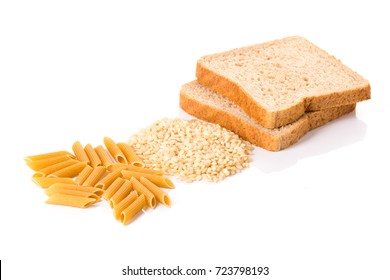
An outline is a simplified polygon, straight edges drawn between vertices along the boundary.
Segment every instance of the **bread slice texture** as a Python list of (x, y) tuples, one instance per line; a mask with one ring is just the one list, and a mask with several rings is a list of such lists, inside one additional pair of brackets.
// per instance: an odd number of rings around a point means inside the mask
[(198, 60), (196, 72), (197, 79), (201, 84), (230, 99), (244, 110), (248, 115), (267, 128), (275, 128), (283, 126), (298, 120), (305, 112), (316, 111), (339, 106), (353, 104), (370, 98), (370, 85), (368, 81), (335, 58), (302, 37), (288, 37), (283, 39), (236, 49), (221, 53), (205, 56)]
[(250, 117), (238, 106), (229, 99), (215, 92), (200, 84), (196, 80), (182, 86), (180, 94), (180, 107), (189, 114), (197, 118), (213, 123), (218, 124), (234, 132), (244, 139), (255, 145), (270, 151), (279, 151), (288, 147), (297, 142), (304, 135), (309, 131), (341, 116), (353, 111), (355, 108), (355, 104), (345, 105), (328, 109), (307, 113), (300, 117), (297, 121), (282, 127), (273, 129), (265, 128)]

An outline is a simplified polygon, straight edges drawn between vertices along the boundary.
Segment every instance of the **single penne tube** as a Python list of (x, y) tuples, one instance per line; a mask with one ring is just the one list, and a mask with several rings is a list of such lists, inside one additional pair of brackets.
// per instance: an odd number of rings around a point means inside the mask
[(141, 177), (140, 179), (140, 183), (145, 187), (151, 192), (152, 192), (155, 197), (156, 197), (157, 201), (168, 207), (172, 206), (171, 205), (171, 202), (169, 196), (156, 185), (144, 177)]
[(102, 163), (99, 157), (94, 149), (91, 144), (87, 144), (84, 148), (85, 153), (86, 153), (89, 160), (89, 164), (93, 167), (101, 166), (102, 164)]
[(100, 188), (104, 190), (106, 190), (111, 183), (115, 181), (117, 178), (122, 176), (121, 171), (122, 171), (124, 167), (123, 168), (119, 168), (116, 170), (110, 173), (101, 179), (95, 186), (95, 187)]
[(114, 217), (117, 219), (119, 219), (122, 212), (125, 209), (138, 198), (138, 195), (136, 191), (132, 191), (130, 194), (125, 197), (122, 201), (115, 205), (114, 210)]
[(137, 214), (141, 212), (144, 207), (146, 206), (145, 197), (142, 193), (138, 198), (125, 209), (121, 212), (120, 217), (120, 221), (125, 225), (127, 224), (134, 219)]
[(103, 195), (104, 191), (98, 188), (90, 187), (85, 187), (73, 184), (63, 183), (56, 183), (49, 187), (49, 188), (53, 190), (62, 189), (73, 190), (87, 192), (93, 193), (100, 197)]
[(112, 139), (108, 137), (104, 137), (104, 143), (107, 149), (113, 158), (119, 163), (126, 164), (128, 163), (126, 158), (123, 153), (117, 145)]
[(136, 153), (133, 147), (126, 143), (118, 143), (117, 145), (124, 155), (125, 156), (128, 163), (129, 164), (139, 167), (145, 167), (145, 165), (141, 159)]
[(57, 164), (51, 165), (42, 169), (36, 172), (44, 175), (42, 176), (46, 176), (64, 168), (72, 165), (79, 162), (78, 160), (70, 159), (58, 163)]
[(108, 168), (110, 172), (111, 171), (116, 170), (116, 169), (121, 168), (131, 171), (139, 172), (144, 173), (153, 174), (161, 176), (163, 176), (163, 172), (161, 171), (150, 169), (142, 167), (135, 166), (130, 164), (125, 164), (115, 163)]
[(26, 162), (30, 162), (40, 160), (47, 159), (60, 156), (64, 156), (64, 155), (74, 158), (74, 155), (66, 151), (55, 151), (57, 152), (52, 152), (43, 154), (33, 155), (24, 157), (24, 159)]
[(114, 182), (107, 188), (102, 196), (104, 198), (107, 200), (110, 200), (113, 195), (117, 192), (125, 181), (123, 178), (117, 177)]
[(62, 178), (58, 177), (54, 178), (44, 177), (33, 177), (32, 180), (34, 183), (43, 188), (48, 188), (57, 183), (63, 183), (68, 184), (75, 185), (77, 184), (73, 179), (69, 178)]
[(113, 208), (127, 196), (129, 195), (133, 188), (131, 183), (129, 180), (125, 180), (123, 184), (121, 186), (116, 192), (110, 199), (110, 207)]
[(89, 159), (84, 149), (79, 141), (75, 141), (72, 147), (72, 149), (76, 157), (79, 161), (89, 163)]
[(76, 190), (67, 189), (63, 189), (57, 188), (59, 189), (53, 189), (49, 188), (45, 190), (46, 195), (51, 196), (56, 194), (60, 194), (76, 196), (91, 198), (96, 199), (94, 200), (99, 201), (100, 199), (101, 198), (97, 195), (91, 192), (82, 191)]
[(157, 203), (156, 204), (156, 199), (153, 193), (142, 184), (134, 177), (133, 176), (130, 180), (134, 190), (136, 190), (139, 195), (144, 194), (147, 206), (151, 208), (155, 208)]
[(95, 200), (97, 199), (78, 196), (62, 194), (55, 194), (47, 198), (46, 203), (51, 204), (66, 206), (76, 207), (83, 208), (89, 207), (91, 205), (97, 201)]
[(113, 171), (121, 168), (122, 169), (128, 169), (126, 168), (130, 165), (119, 163), (114, 163), (107, 168), (111, 173)]
[(55, 164), (58, 163), (62, 162), (71, 158), (69, 155), (60, 155), (62, 156), (50, 157), (50, 158), (33, 161), (26, 161), (26, 163), (32, 170), (37, 171), (39, 170)]
[(132, 165), (127, 165), (126, 168), (126, 170), (138, 172), (143, 173), (152, 174), (156, 175), (163, 176), (163, 172), (161, 171), (150, 169), (142, 167), (140, 167)]
[(42, 178), (46, 176), (45, 174), (39, 171), (38, 171), (34, 173), (33, 172), (32, 178)]
[(100, 145), (94, 148), (94, 149), (99, 158), (102, 163), (102, 165), (106, 167), (108, 169), (114, 162), (111, 157), (109, 153), (103, 148), (104, 147)]
[(69, 166), (63, 168), (59, 170), (48, 175), (48, 177), (64, 177), (71, 178), (75, 177), (80, 174), (80, 173), (84, 168), (87, 164), (88, 163), (82, 162), (77, 162)]
[(106, 172), (106, 168), (102, 166), (97, 166), (99, 167), (95, 167), (88, 177), (84, 182), (81, 186), (85, 186), (94, 187), (105, 174)]
[(82, 185), (88, 177), (92, 172), (94, 170), (90, 165), (86, 165), (82, 171), (80, 173), (75, 180), (75, 181), (78, 185)]
[(138, 172), (126, 170), (121, 170), (122, 174), (125, 179), (131, 179), (131, 177), (133, 177), (140, 181), (140, 177), (144, 177), (155, 184), (160, 187), (167, 188), (174, 188), (173, 182), (169, 180), (169, 179), (162, 176), (157, 175)]

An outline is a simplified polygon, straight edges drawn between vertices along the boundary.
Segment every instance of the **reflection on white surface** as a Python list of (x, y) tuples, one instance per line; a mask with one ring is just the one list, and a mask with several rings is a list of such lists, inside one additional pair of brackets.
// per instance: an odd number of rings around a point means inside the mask
[(355, 111), (347, 115), (326, 124), (309, 132), (305, 135), (294, 145), (284, 150), (277, 152), (271, 152), (257, 147), (254, 152), (253, 161), (251, 165), (267, 173), (278, 171), (288, 168), (295, 164), (300, 160), (311, 157), (327, 153), (357, 142), (363, 140), (366, 134), (367, 128), (366, 123), (356, 118), (356, 114)]

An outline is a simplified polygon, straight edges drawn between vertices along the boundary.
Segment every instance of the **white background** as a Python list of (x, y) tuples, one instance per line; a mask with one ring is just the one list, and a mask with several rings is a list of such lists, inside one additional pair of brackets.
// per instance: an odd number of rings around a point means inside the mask
[[(122, 276), (122, 268), (145, 266), (149, 268), (174, 267), (210, 269), (214, 272), (202, 277), (180, 277), (176, 279), (244, 279), (236, 277), (215, 276), (215, 266), (270, 266), (269, 277), (252, 276), (245, 279), (390, 279), (390, 234), (389, 147), (388, 126), (390, 114), (388, 10), (383, 1), (86, 1), (16, 1), (0, 1), (0, 50), (1, 194), (0, 255), (3, 279), (151, 279), (145, 276), (134, 277)], [(83, 210), (44, 204), (45, 194), (29, 180), (32, 173), (23, 162), (23, 156), (65, 149), (70, 151), (73, 141), (100, 145), (105, 135), (117, 141), (126, 141), (131, 134), (163, 117), (190, 117), (178, 109), (179, 91), (182, 84), (194, 79), (196, 61), (200, 56), (233, 48), (285, 37), (291, 35), (304, 36), (336, 57), (369, 80), (372, 87), (372, 100), (358, 104), (356, 112), (307, 134), (299, 143), (284, 151), (273, 153), (260, 149), (255, 150), (250, 169), (217, 184), (201, 183), (188, 184), (175, 180), (176, 189), (169, 191), (173, 204), (170, 209), (159, 206), (153, 211), (149, 210), (130, 225), (124, 227), (114, 219), (108, 204), (102, 202), (99, 206)]]

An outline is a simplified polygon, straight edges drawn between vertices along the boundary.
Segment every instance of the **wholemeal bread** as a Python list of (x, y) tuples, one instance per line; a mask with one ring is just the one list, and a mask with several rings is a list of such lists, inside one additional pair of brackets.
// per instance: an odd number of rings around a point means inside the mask
[(261, 147), (270, 151), (278, 151), (286, 148), (297, 142), (302, 136), (312, 129), (322, 125), (341, 116), (353, 111), (355, 108), (355, 104), (336, 107), (313, 112), (306, 113), (296, 121), (290, 124), (279, 128), (271, 129), (263, 127), (247, 115), (242, 109), (227, 98), (218, 94), (203, 86), (196, 81), (193, 81), (182, 86), (180, 94), (180, 105), (183, 110), (192, 115), (200, 119), (220, 125), (234, 132), (246, 140), (257, 146)]
[(269, 128), (276, 128), (293, 122), (300, 118), (305, 112), (314, 111), (356, 103), (370, 98), (370, 86), (369, 82), (343, 64), (338, 60), (302, 37), (289, 37), (284, 39), (269, 42), (202, 57), (198, 60), (196, 74), (197, 78), (200, 83), (218, 93), (227, 97), (239, 106), (250, 116), (263, 126)]

